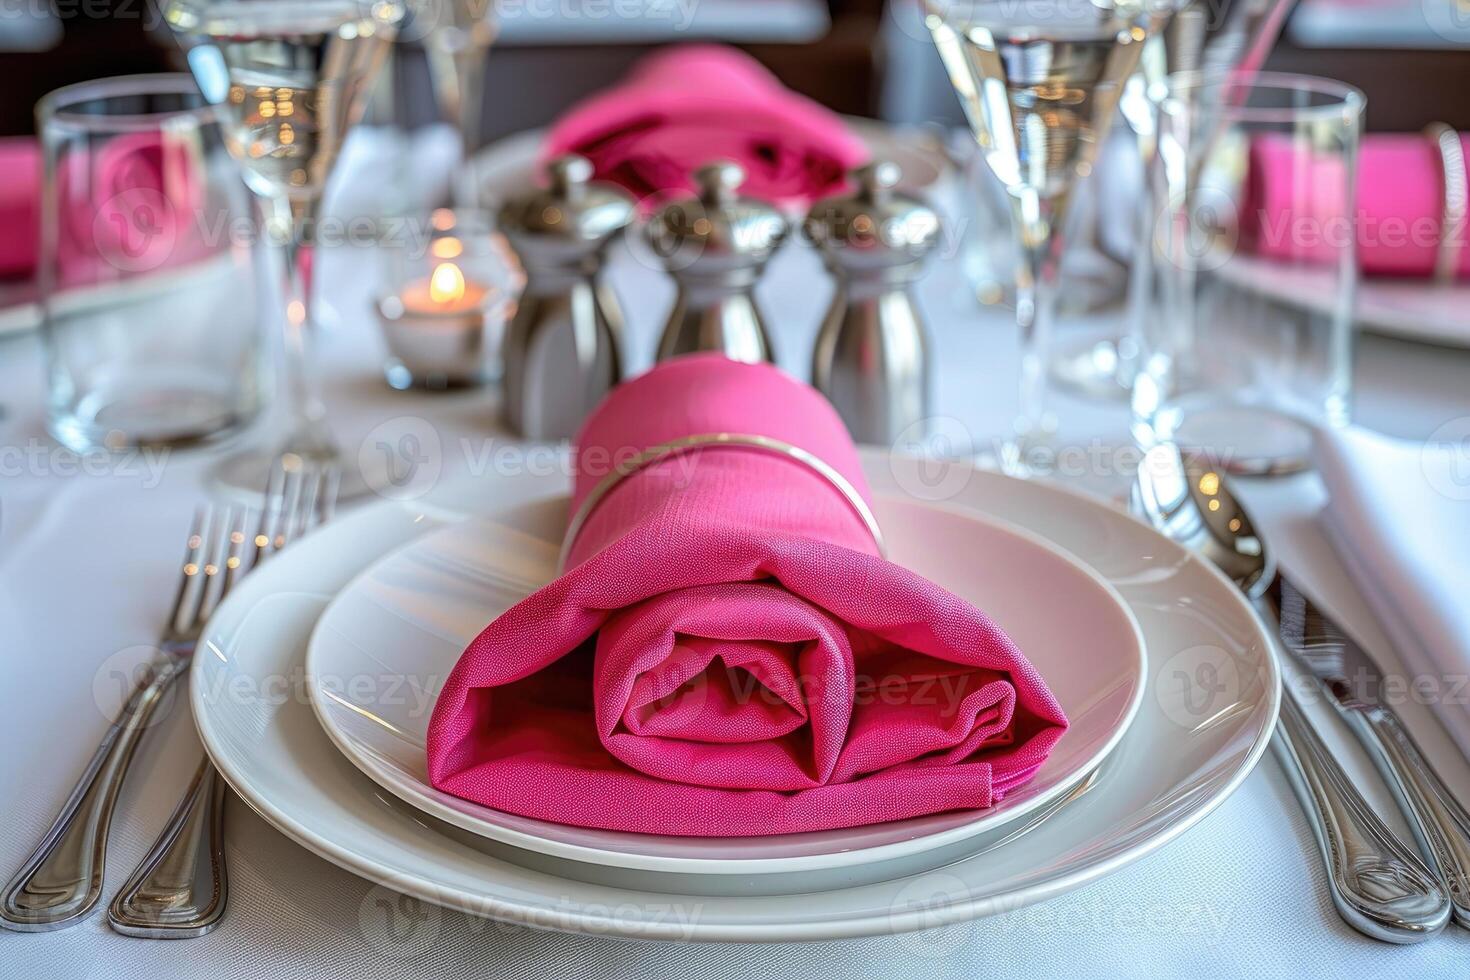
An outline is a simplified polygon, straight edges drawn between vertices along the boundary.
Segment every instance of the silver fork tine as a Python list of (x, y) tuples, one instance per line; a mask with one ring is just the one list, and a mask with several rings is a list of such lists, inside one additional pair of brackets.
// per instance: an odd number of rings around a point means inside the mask
[(171, 629), (176, 628), (186, 595), (198, 573), (202, 558), (205, 527), (209, 512), (207, 508), (196, 508), (193, 524), (186, 543), (186, 549), (179, 584), (171, 610), (166, 620), (167, 628)]
[(315, 467), (302, 494), (301, 505), (297, 518), (295, 533), (298, 537), (316, 524), (314, 519), (321, 493), (323, 480), (325, 475), (324, 470)]
[(322, 498), (322, 504), (318, 516), (318, 523), (326, 523), (333, 516), (341, 484), (341, 470), (333, 465), (328, 471)]
[(243, 514), (237, 514), (235, 507), (227, 507), (221, 516), (219, 533), (214, 537), (214, 549), (205, 568), (206, 584), (214, 586), (202, 595), (189, 627), (202, 626), (208, 620), (233, 584), (234, 570), (238, 565), (238, 548), (243, 536), (238, 524), (243, 522)]
[(302, 465), (298, 462), (286, 469), (285, 481), (272, 539), (272, 552), (278, 551), (285, 546), (289, 539), (291, 523), (303, 490), (304, 474)]
[(194, 602), (180, 628), (184, 634), (191, 633), (212, 611), (220, 596), (223, 583), (223, 574), (228, 548), (228, 531), (232, 524), (233, 508), (212, 512), (204, 542), (205, 550), (202, 571), (203, 577)]

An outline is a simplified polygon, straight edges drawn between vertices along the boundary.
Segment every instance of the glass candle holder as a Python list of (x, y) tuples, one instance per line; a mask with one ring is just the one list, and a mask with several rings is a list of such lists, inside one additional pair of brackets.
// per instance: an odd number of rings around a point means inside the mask
[(488, 214), (479, 211), (439, 209), (420, 221), (403, 246), (385, 250), (387, 292), (376, 302), (379, 321), (389, 354), (384, 367), (385, 378), (394, 389), (448, 390), (475, 386), (499, 379), (501, 342), (524, 277), (512, 250), (501, 235), (494, 231)]

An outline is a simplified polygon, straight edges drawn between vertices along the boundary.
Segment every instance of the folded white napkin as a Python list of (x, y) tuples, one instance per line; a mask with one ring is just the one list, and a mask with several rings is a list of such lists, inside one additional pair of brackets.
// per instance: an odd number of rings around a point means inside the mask
[(1398, 440), (1356, 428), (1319, 434), (1316, 445), (1318, 466), (1331, 498), (1322, 521), (1334, 548), (1363, 593), (1413, 679), (1438, 686), (1431, 705), (1463, 751), (1470, 752), (1470, 550), (1470, 424), (1450, 437), (1421, 443)]

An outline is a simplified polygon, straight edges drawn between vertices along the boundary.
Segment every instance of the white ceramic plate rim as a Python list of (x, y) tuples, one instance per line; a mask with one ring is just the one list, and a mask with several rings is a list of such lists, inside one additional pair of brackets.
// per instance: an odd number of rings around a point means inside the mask
[[(891, 909), (886, 914), (860, 913), (809, 921), (703, 922), (690, 928), (681, 924), (622, 918), (607, 908), (596, 914), (568, 908), (554, 913), (446, 883), (431, 863), (415, 872), (388, 871), (370, 855), (333, 842), (306, 827), (284, 807), (255, 791), (242, 775), (211, 715), (204, 671), (193, 672), (190, 685), (191, 706), (204, 747), (226, 781), (262, 818), (310, 851), (372, 881), (430, 902), (500, 920), (555, 930), (659, 940), (761, 942), (834, 940), (930, 928), (1024, 906), (1070, 891), (1158, 850), (1204, 819), (1229, 797), (1255, 768), (1270, 741), (1280, 703), (1280, 669), (1264, 630), (1256, 623), (1255, 631), (1262, 644), (1262, 698), (1255, 707), (1265, 707), (1264, 721), (1229, 776), (1207, 796), (1191, 795), (1196, 807), (1106, 855), (1008, 892), (968, 895), (938, 909), (932, 906)], [(1239, 613), (1252, 620), (1255, 613), (1219, 570), (1196, 558), (1186, 558), (1199, 572), (1214, 579)], [(385, 503), (377, 513), (394, 509), (418, 517), (440, 515), (425, 530), (462, 517), (443, 509)], [(1106, 505), (1068, 488), (1044, 487), (1042, 492), (1077, 501), (1077, 505), (1106, 510)], [(221, 608), (256, 601), (249, 578)], [(1164, 553), (1180, 553), (1176, 545), (1159, 538)], [(366, 512), (337, 522), (364, 521)]]
[[(1143, 632), (1130, 606), (1108, 581), (1076, 556), (1035, 533), (1006, 521), (950, 505), (893, 498), (898, 504), (940, 511), (987, 527), (1057, 559), (1102, 592), (1125, 621), (1134, 641), (1131, 651), (1120, 651), (1120, 670), (1133, 679), (1133, 690), (1125, 711), (1092, 752), (1056, 777), (1057, 783), (1008, 807), (1005, 802), (976, 814), (974, 819), (936, 832), (920, 833), (898, 840), (807, 855), (754, 858), (697, 858), (582, 845), (546, 835), (558, 833), (557, 825), (548, 823), (543, 833), (526, 832), (504, 823), (504, 816), (518, 824), (542, 822), (465, 803), (458, 807), (440, 800), (442, 793), (427, 784), (406, 778), (394, 767), (383, 763), (340, 724), (334, 704), (351, 711), (363, 711), (324, 687), (323, 677), (334, 674), (325, 665), (324, 649), (329, 645), (323, 628), (355, 588), (374, 575), (382, 564), (421, 544), (428, 534), (397, 548), (364, 569), (333, 597), (314, 624), (306, 655), (306, 688), (318, 722), (339, 751), (376, 784), (412, 806), (466, 831), (517, 847), (563, 859), (599, 865), (670, 873), (741, 875), (778, 874), (849, 867), (922, 853), (976, 836), (1033, 813), (1068, 792), (1095, 770), (1120, 742), (1138, 714), (1146, 688), (1147, 654)], [(888, 824), (897, 835), (907, 826), (922, 825), (927, 817)], [(464, 804), (484, 812), (484, 818), (464, 811)], [(628, 835), (634, 848), (637, 835)]]

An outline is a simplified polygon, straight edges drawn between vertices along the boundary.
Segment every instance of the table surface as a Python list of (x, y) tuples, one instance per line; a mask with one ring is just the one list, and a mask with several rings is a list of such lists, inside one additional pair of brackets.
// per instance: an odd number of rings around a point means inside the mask
[[(188, 942), (152, 942), (113, 935), (100, 915), (69, 931), (38, 935), (0, 933), (0, 976), (201, 978), (244, 973), (254, 976), (452, 977), (797, 976), (819, 971), (862, 976), (1096, 975), (1337, 977), (1349, 971), (1382, 978), (1463, 977), (1470, 958), (1470, 933), (1455, 929), (1418, 947), (1395, 948), (1367, 940), (1345, 926), (1333, 911), (1309, 827), (1272, 755), (1216, 812), (1162, 851), (1076, 892), (1011, 913), (929, 932), (823, 944), (766, 946), (652, 944), (534, 932), (409, 903), (314, 856), (279, 834), (232, 795), (226, 811), (231, 903), (217, 931)], [(41, 345), (28, 335), (0, 343), (0, 626), (10, 678), (0, 693), (0, 803), (7, 832), (0, 835), (0, 872), (9, 875), (40, 838), (108, 723), (99, 705), (115, 701), (115, 676), (143, 659), (168, 602), (178, 543), (212, 455), (128, 456), (89, 466), (55, 447), (43, 429)], [(333, 425), (350, 456), (370, 430), (396, 419), (429, 419), (441, 437), (445, 480), (463, 472), (484, 448), (510, 440), (497, 425), (493, 390), (443, 394), (392, 392), (380, 381), (382, 350), (367, 309), (377, 262), (368, 250), (343, 247), (321, 259), (323, 289), (340, 314), (319, 349)], [(1015, 337), (1006, 310), (977, 307), (951, 263), (940, 258), (920, 286), (920, 300), (933, 332), (937, 409), (982, 445), (1002, 433), (1014, 410)], [(1421, 438), (1449, 419), (1470, 415), (1470, 352), (1364, 335), (1356, 368), (1359, 422), (1392, 435)], [(1391, 670), (1398, 661), (1355, 587), (1339, 569), (1314, 517), (1326, 498), (1315, 475), (1245, 484), (1245, 495), (1296, 581), (1322, 601)], [(182, 699), (140, 748), (111, 833), (107, 898), (146, 851), (193, 770), (199, 750)], [(775, 342), (783, 366), (802, 377), (827, 289), (815, 256), (794, 245), (775, 263), (760, 292), (776, 315)], [(628, 301), (630, 368), (645, 368), (671, 289), (624, 253), (615, 257), (613, 278)], [(1120, 405), (1059, 401), (1063, 444), (1096, 449), (1123, 445), (1125, 414)], [(1406, 720), (1464, 798), (1470, 800), (1470, 769), (1426, 710), (1408, 704)], [(1325, 720), (1389, 822), (1399, 825), (1383, 791), (1333, 719)], [(1098, 471), (1128, 458), (1100, 453)]]

